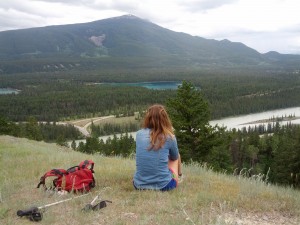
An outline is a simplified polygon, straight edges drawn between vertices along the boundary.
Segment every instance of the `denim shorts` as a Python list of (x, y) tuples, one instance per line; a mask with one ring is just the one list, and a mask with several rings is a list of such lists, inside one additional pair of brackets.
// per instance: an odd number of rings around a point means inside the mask
[[(159, 190), (162, 191), (169, 191), (176, 188), (177, 186), (177, 180), (175, 179), (176, 177), (175, 173), (172, 171), (173, 170), (169, 168), (170, 171), (172, 175), (172, 178), (170, 182), (164, 187)], [(134, 183), (134, 182), (133, 180), (133, 185), (136, 190), (147, 190), (145, 189), (141, 189), (136, 187)]]
[(173, 177), (172, 180), (163, 188), (159, 190), (164, 191), (169, 191), (176, 188), (177, 186), (177, 182)]
[(159, 190), (164, 191), (168, 191), (176, 188), (177, 186), (177, 182), (176, 178), (175, 180), (176, 176), (172, 169), (169, 168), (169, 169), (172, 174), (172, 178), (170, 182), (164, 187), (161, 189)]

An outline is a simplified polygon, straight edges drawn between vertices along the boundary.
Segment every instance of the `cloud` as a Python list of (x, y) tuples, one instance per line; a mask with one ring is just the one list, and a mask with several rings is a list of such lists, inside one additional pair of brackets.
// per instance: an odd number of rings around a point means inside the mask
[(209, 0), (189, 0), (181, 3), (183, 8), (184, 8), (188, 11), (194, 13), (200, 12), (204, 12), (204, 13), (208, 10), (209, 10), (221, 7), (225, 5), (232, 4), (238, 2), (238, 0), (213, 0), (215, 1)]
[(110, 0), (31, 0), (37, 2), (57, 3), (66, 5), (71, 6), (82, 6), (100, 10), (116, 10), (125, 11), (134, 9), (141, 2), (137, 0)]
[(233, 42), (241, 42), (251, 48), (255, 49), (261, 53), (265, 53), (271, 51), (276, 51), (280, 53), (287, 54), (300, 54), (300, 30), (291, 29), (269, 32), (271, 31), (260, 32), (262, 31), (254, 31), (245, 29), (243, 30), (238, 30), (230, 32), (225, 32), (217, 34), (213, 39), (220, 40), (227, 39)]
[(25, 28), (46, 26), (51, 25), (69, 24), (87, 22), (111, 17), (111, 15), (117, 16), (125, 14), (127, 12), (119, 12), (118, 10), (114, 10), (110, 7), (104, 4), (97, 3), (96, 6), (94, 1), (62, 1), (56, 0), (52, 1), (42, 0), (26, 0), (22, 1), (18, 0), (9, 0), (11, 1), (0, 2), (0, 11), (1, 21), (0, 30), (8, 30)]
[(42, 26), (45, 22), (44, 18), (44, 14), (38, 8), (33, 5), (28, 5), (23, 2), (20, 2), (15, 0), (11, 0), (11, 1), (0, 2), (0, 8), (1, 26), (1, 30), (5, 30), (16, 29), (34, 27), (38, 26)]

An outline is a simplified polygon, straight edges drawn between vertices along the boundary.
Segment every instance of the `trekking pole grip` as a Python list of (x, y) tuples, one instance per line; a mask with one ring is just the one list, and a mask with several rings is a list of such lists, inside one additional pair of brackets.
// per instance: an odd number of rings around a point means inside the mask
[(20, 217), (26, 216), (27, 217), (31, 220), (34, 221), (38, 221), (42, 220), (42, 213), (40, 212), (38, 207), (31, 207), (30, 209), (24, 210), (19, 210), (17, 211), (17, 215)]
[(18, 209), (17, 214), (19, 217), (31, 215), (33, 213), (38, 211), (38, 208), (36, 207), (31, 207), (30, 209), (24, 210), (19, 210)]

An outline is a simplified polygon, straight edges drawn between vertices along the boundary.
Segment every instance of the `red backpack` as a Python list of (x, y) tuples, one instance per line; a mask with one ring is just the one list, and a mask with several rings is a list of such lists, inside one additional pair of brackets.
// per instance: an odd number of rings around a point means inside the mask
[[(60, 191), (64, 190), (69, 192), (71, 191), (75, 191), (85, 192), (90, 191), (90, 189), (95, 187), (95, 180), (93, 175), (94, 171), (93, 172), (94, 162), (90, 160), (85, 160), (78, 165), (80, 166), (74, 166), (66, 170), (62, 169), (53, 169), (45, 173), (40, 179), (40, 181), (37, 187), (38, 188), (42, 185), (43, 185), (45, 189), (52, 189)], [(56, 177), (53, 181), (53, 186), (47, 187), (45, 183), (45, 181), (47, 177)]]

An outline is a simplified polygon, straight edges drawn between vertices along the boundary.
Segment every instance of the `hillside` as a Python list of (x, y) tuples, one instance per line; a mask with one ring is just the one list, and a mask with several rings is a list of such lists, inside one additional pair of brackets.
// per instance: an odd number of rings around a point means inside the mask
[(150, 22), (131, 15), (120, 16), (88, 23), (53, 26), (7, 31), (0, 32), (0, 58), (1, 62), (0, 73), (33, 72), (38, 72), (75, 70), (108, 69), (125, 68), (129, 69), (140, 68), (203, 68), (268, 67), (299, 69), (300, 55), (283, 55), (278, 53), (274, 54), (261, 54), (241, 43), (224, 40), (220, 41), (203, 38), (169, 30)]
[[(98, 155), (87, 155), (51, 144), (6, 136), (0, 136), (0, 156), (1, 162), (0, 185), (0, 224), (33, 224), (25, 218), (17, 218), (16, 213), (18, 209), (25, 209), (34, 205), (39, 206), (55, 202), (73, 196), (60, 196), (56, 194), (51, 196), (46, 192), (36, 188), (39, 178), (48, 170), (54, 168), (67, 168), (74, 165), (85, 159), (92, 159), (95, 163), (95, 177), (97, 186), (90, 195), (57, 205), (48, 208), (44, 214), (42, 224), (73, 224), (262, 224), (266, 225), (287, 224), (300, 224), (300, 192), (296, 190), (268, 185), (256, 179), (247, 179), (240, 175), (236, 177), (215, 173), (206, 167), (193, 164), (183, 168), (185, 179), (176, 190), (166, 193), (150, 191), (135, 191), (132, 186), (132, 176), (134, 172), (135, 164), (134, 160), (115, 157), (105, 157)], [(99, 193), (102, 200), (106, 199), (113, 201), (106, 208), (88, 213), (84, 213), (80, 210)]]

